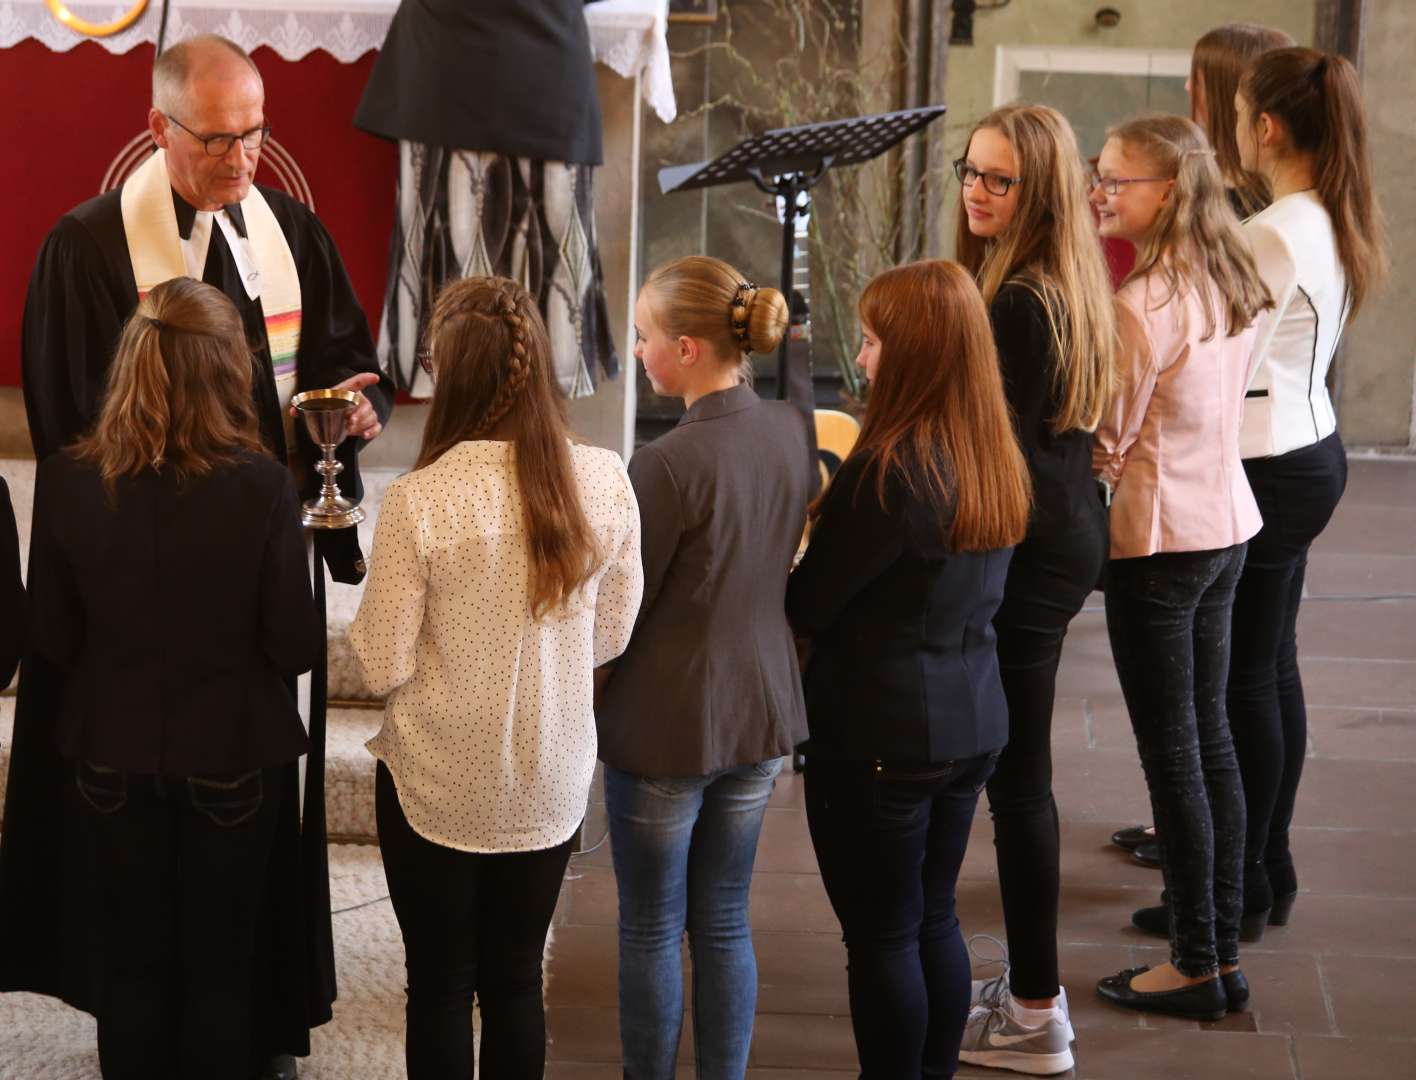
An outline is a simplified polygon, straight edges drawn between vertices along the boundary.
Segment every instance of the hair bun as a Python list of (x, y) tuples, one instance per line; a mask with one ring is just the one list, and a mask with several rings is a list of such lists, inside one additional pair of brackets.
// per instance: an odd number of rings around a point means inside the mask
[(789, 320), (789, 309), (783, 294), (777, 289), (746, 283), (735, 298), (733, 310), (734, 332), (744, 352), (769, 354), (778, 348), (785, 334)]

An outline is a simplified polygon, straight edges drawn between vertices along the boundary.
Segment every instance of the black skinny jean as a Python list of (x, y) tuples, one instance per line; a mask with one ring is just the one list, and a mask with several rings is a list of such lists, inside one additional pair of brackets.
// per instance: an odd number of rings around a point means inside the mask
[(1296, 891), (1297, 881), (1289, 848), (1289, 832), (1307, 744), (1307, 717), (1297, 657), (1296, 628), (1309, 548), (1328, 523), (1344, 491), (1347, 478), (1347, 459), (1337, 432), (1318, 443), (1277, 457), (1245, 460), (1244, 466), (1265, 524), (1249, 543), (1247, 559), (1236, 592), (1233, 614), (1233, 643), (1228, 692), (1228, 710), (1242, 778), (1247, 810), (1244, 881), (1245, 911), (1263, 911), (1272, 906), (1274, 896)]
[(843, 929), (848, 958), (848, 991), (862, 1080), (913, 1080), (954, 1076), (970, 999), (970, 963), (955, 911), (955, 888), (978, 798), (994, 766), (996, 752), (955, 762), (897, 765), (875, 762), (844, 762), (807, 754), (805, 797), (809, 829), (827, 894)]
[(1223, 549), (1111, 560), (1106, 589), (1107, 624), (1112, 650), (1149, 790), (1165, 882), (1171, 902), (1170, 939), (1172, 964), (1185, 976), (1202, 977), (1238, 960), (1238, 935), (1242, 904), (1242, 867), (1245, 821), (1243, 794), (1224, 702), (1229, 666), (1231, 608), (1246, 549), (1243, 544)]
[(545, 942), (570, 854), (572, 840), (547, 850), (497, 854), (468, 853), (439, 845), (417, 834), (405, 819), (389, 769), (380, 762), (376, 777), (376, 816), (381, 852), (393, 905), (405, 945), (408, 980), (406, 1058), (409, 1080), (468, 1080), (476, 1062), (471, 1015), (475, 998), (482, 1020), (480, 1076), (493, 1080), (539, 1080), (545, 1069), (545, 1027), (542, 969)]
[(1009, 740), (987, 785), (1009, 952), (1011, 993), (1025, 999), (1052, 998), (1059, 993), (1057, 931), (1060, 888), (1060, 841), (1058, 815), (1052, 789), (1051, 733), (1057, 671), (1068, 626), (1084, 604), (1107, 556), (1107, 524), (1099, 500), (1093, 513), (1067, 528), (1030, 538), (1015, 549), (1009, 569), (1004, 599), (993, 621), (1002, 680), (1009, 711)]
[(258, 1056), (252, 1046), (252, 956), (281, 802), (280, 769), (258, 770), (236, 777), (208, 779), (131, 774), (79, 761), (73, 774), (77, 795), (90, 821), (102, 904), (103, 976), (97, 1012), (100, 1067), (105, 1080), (250, 1080)]

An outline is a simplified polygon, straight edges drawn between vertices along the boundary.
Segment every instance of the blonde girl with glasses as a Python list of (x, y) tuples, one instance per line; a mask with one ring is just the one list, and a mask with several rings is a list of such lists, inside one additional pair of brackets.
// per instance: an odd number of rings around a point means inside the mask
[(963, 188), (956, 233), (958, 259), (975, 278), (987, 304), (1010, 410), (1032, 479), (1033, 503), (1028, 532), (1013, 554), (1002, 605), (992, 620), (1009, 715), (1009, 739), (988, 786), (1009, 951), (1006, 976), (975, 987), (975, 1004), (960, 1057), (965, 1062), (1041, 1074), (1063, 1072), (1073, 1065), (1066, 997), (1059, 980), (1056, 936), (1060, 886), (1058, 813), (1052, 792), (1051, 727), (1056, 677), (1067, 626), (1079, 611), (1105, 563), (1107, 542), (1105, 513), (1091, 469), (1092, 435), (1110, 399), (1117, 351), (1111, 291), (1089, 207), (1084, 165), (1071, 128), (1061, 114), (1043, 105), (1009, 105), (981, 119), (955, 169)]

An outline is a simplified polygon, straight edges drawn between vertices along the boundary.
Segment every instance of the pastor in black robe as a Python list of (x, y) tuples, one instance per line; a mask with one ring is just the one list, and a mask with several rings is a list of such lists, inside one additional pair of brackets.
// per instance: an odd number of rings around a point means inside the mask
[[(85, 1011), (94, 1010), (102, 977), (102, 942), (94, 939), (88, 849), (68, 772), (52, 740), (61, 676), (31, 651), (22, 666), (0, 851), (0, 991), (30, 991), (56, 996)], [(117, 190), (87, 201), (63, 217), (41, 247), (29, 287), (21, 334), (24, 396), (36, 459), (40, 462), (84, 434), (97, 418), (118, 336), (138, 301)], [(277, 1053), (307, 1055), (310, 1029), (329, 1020), (335, 992), (323, 786), (326, 663), (323, 649), (312, 679), (310, 741), (302, 822), (297, 764), (286, 767), (284, 813), (274, 851), (257, 964), (255, 1060)], [(261, 188), (294, 257), (301, 289), (301, 334), (296, 360), (297, 390), (329, 387), (358, 373), (379, 371), (368, 326), (333, 242), (311, 211), (282, 192)], [(318, 452), (298, 425), (296, 447), (287, 448), (260, 302), (249, 300), (222, 230), (213, 223), (202, 280), (224, 291), (242, 314), (256, 364), (255, 395), (263, 441), (278, 461), (290, 457), (305, 496), (315, 493), (320, 479), (310, 466)], [(359, 581), (364, 571), (354, 528), (316, 534), (316, 553), (338, 581)], [(346, 439), (340, 448), (342, 490), (357, 498), (363, 494), (356, 462), (360, 439)], [(382, 423), (392, 409), (392, 385), (386, 378), (365, 390)], [(173, 193), (180, 233), (190, 236), (195, 210)], [(323, 571), (314, 574), (317, 604), (323, 609)], [(238, 230), (245, 230), (239, 207), (227, 208)], [(45, 588), (31, 576), (30, 592)]]

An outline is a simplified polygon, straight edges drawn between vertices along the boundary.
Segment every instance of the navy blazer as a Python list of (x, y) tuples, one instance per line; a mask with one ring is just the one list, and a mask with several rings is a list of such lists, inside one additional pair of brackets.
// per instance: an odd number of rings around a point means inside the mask
[(31, 596), (33, 646), (65, 673), (57, 738), (63, 756), (143, 774), (217, 777), (290, 762), (309, 746), (292, 691), (292, 678), (312, 667), (322, 644), (292, 478), (286, 468), (266, 457), (245, 453), (239, 462), (180, 486), (169, 471), (150, 470), (118, 481), (111, 499), (96, 469), (65, 451), (42, 462), (37, 475), (30, 580), (43, 583)]
[(4, 479), (0, 476), (0, 690), (8, 686), (16, 671), (24, 644), (26, 624), (26, 598), (21, 576), (17, 527), (8, 487)]
[(961, 760), (1003, 747), (1007, 740), (1007, 711), (998, 667), (992, 618), (1001, 602), (1012, 549), (963, 553), (951, 551), (948, 536), (954, 506), (915, 494), (896, 473), (887, 482), (885, 508), (877, 497), (874, 470), (866, 474), (867, 455), (857, 454), (842, 464), (827, 493), (807, 551), (787, 587), (787, 612), (797, 634), (810, 638), (812, 648), (804, 682), (811, 753), (843, 759), (917, 763)]

